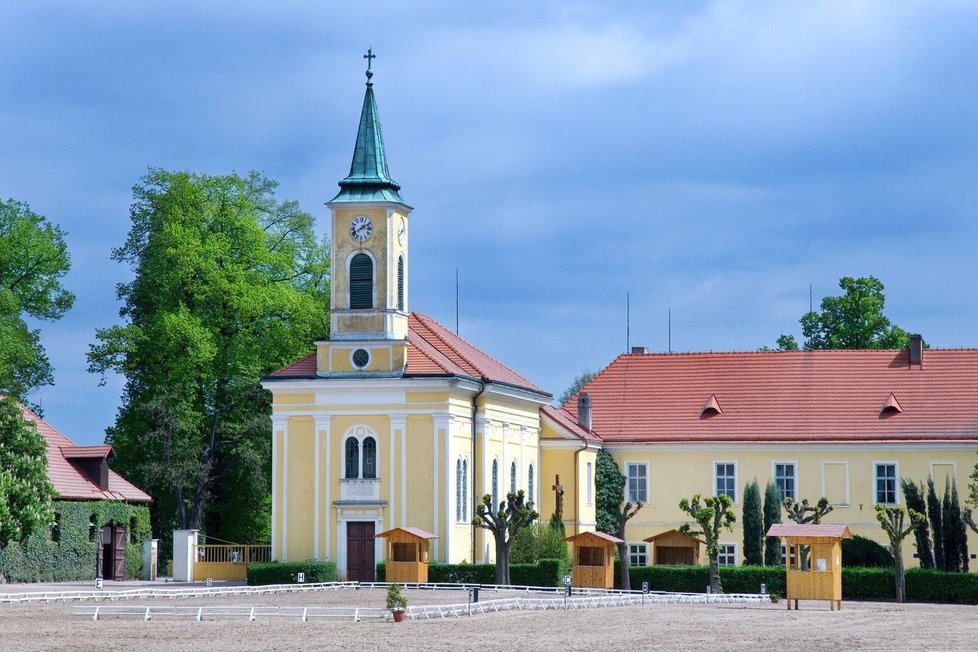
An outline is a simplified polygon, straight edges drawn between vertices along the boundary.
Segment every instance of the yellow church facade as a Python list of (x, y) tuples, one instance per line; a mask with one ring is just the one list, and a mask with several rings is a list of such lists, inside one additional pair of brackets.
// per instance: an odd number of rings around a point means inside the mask
[[(944, 477), (956, 479), (962, 498), (978, 447), (978, 403), (970, 396), (978, 381), (978, 350), (923, 350), (920, 340), (912, 351), (817, 351), (710, 354), (650, 354), (638, 349), (618, 357), (563, 408), (551, 407), (552, 395), (427, 316), (409, 311), (410, 223), (412, 210), (389, 175), (370, 71), (350, 171), (329, 203), (332, 221), (331, 333), (310, 355), (265, 377), (262, 385), (272, 393), (272, 558), (281, 561), (332, 560), (342, 579), (373, 581), (375, 564), (382, 560), (383, 542), (374, 535), (401, 526), (432, 532), (430, 559), (448, 563), (493, 561), (492, 538), (470, 524), (482, 495), (490, 494), (497, 505), (509, 491), (524, 490), (544, 521), (559, 511), (568, 536), (595, 529), (596, 451), (608, 450), (627, 478), (626, 497), (646, 503), (625, 532), (632, 564), (657, 563), (648, 539), (687, 523), (677, 504), (693, 494), (731, 493), (739, 520), (744, 484), (756, 478), (762, 487), (773, 480), (785, 495), (814, 502), (826, 495), (835, 508), (826, 521), (848, 524), (853, 533), (884, 541), (873, 510), (876, 503), (903, 504), (898, 480), (935, 478), (942, 494)], [(722, 537), (724, 563), (743, 563), (740, 525)]]

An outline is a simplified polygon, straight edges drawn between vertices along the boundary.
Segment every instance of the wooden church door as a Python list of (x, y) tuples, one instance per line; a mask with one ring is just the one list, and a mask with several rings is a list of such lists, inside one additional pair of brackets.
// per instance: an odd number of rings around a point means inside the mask
[(347, 581), (375, 582), (375, 524), (371, 522), (347, 522)]

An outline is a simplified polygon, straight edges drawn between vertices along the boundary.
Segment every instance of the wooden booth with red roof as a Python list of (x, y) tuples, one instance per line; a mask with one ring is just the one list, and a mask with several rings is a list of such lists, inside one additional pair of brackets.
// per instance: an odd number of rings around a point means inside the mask
[(790, 610), (792, 600), (797, 611), (799, 599), (814, 600), (829, 600), (831, 610), (841, 609), (842, 593), (842, 561), (841, 542), (843, 538), (851, 539), (852, 535), (848, 527), (841, 524), (789, 524), (773, 524), (767, 532), (767, 537), (779, 537), (785, 544), (786, 582), (786, 601)]
[(574, 586), (590, 588), (614, 588), (614, 551), (616, 544), (622, 543), (622, 540), (602, 532), (593, 532), (587, 531), (566, 538), (563, 540), (574, 544), (572, 559), (573, 563), (572, 572)]
[(677, 529), (672, 529), (644, 539), (645, 542), (652, 544), (652, 548), (650, 556), (653, 565), (698, 565), (700, 561), (700, 546), (705, 545), (705, 541), (691, 536), (681, 534)]
[(429, 541), (438, 538), (438, 536), (415, 527), (397, 527), (375, 535), (386, 540), (385, 566), (387, 582), (414, 583), (426, 583), (428, 579), (429, 551)]

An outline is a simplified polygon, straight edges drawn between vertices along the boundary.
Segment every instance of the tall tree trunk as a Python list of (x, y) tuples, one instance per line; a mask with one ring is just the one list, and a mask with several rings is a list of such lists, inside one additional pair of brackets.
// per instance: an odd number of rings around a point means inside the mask
[(902, 546), (899, 540), (893, 548), (893, 552), (895, 563), (895, 583), (896, 601), (900, 603), (905, 602), (905, 582), (904, 563), (902, 553)]
[(618, 550), (619, 560), (619, 574), (620, 588), (623, 590), (630, 590), (630, 580), (629, 559), (627, 547), (627, 543), (623, 543), (616, 544)]
[(509, 580), (508, 548), (504, 539), (506, 532), (494, 532), (495, 551), (496, 555), (495, 582), (498, 585), (509, 585)]
[(709, 562), (709, 575), (710, 589), (713, 594), (722, 593), (721, 585), (718, 570), (718, 562), (716, 556), (711, 556)]
[(208, 442), (203, 455), (203, 474), (198, 481), (198, 485), (194, 494), (189, 525), (189, 529), (200, 529), (207, 493), (211, 484), (214, 459), (216, 451), (216, 434), (219, 416), (219, 409), (215, 409), (212, 416), (212, 421), (208, 437)]

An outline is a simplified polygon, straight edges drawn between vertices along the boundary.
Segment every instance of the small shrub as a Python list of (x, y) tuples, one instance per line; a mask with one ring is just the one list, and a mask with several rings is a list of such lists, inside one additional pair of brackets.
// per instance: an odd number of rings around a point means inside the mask
[(299, 572), (305, 573), (305, 580), (309, 583), (331, 582), (336, 581), (336, 564), (332, 562), (305, 561), (307, 562), (287, 562), (252, 563), (247, 566), (247, 584), (252, 585), (284, 584), (295, 583)]
[(386, 607), (389, 611), (393, 611), (397, 609), (404, 610), (407, 606), (407, 601), (401, 592), (399, 584), (390, 584), (388, 587), (386, 597)]

